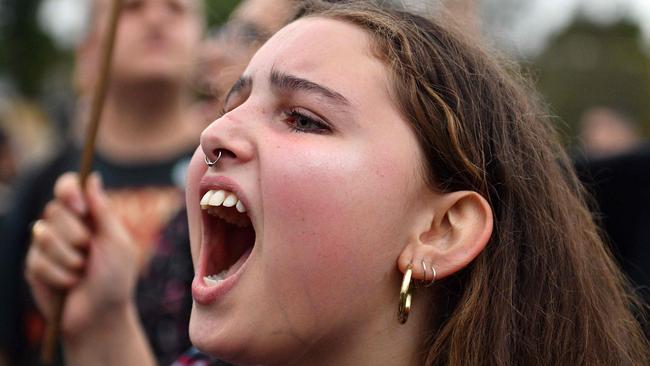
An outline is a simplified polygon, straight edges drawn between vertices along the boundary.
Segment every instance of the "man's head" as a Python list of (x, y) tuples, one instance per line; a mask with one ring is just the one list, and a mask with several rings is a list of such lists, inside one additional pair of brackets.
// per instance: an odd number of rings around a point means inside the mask
[(289, 22), (294, 16), (300, 1), (292, 0), (243, 0), (234, 11), (226, 24), (221, 27), (214, 37), (206, 39), (201, 54), (201, 60), (199, 64), (197, 79), (198, 88), (209, 98), (197, 104), (198, 119), (207, 123), (212, 122), (221, 108), (225, 94), (239, 77), (253, 55), (261, 45), (277, 31)]
[[(201, 0), (124, 0), (118, 26), (112, 64), (112, 79), (114, 83), (125, 85), (145, 83), (166, 84), (183, 84), (189, 76), (195, 64), (204, 28)], [(81, 94), (89, 92), (95, 82), (101, 45), (110, 14), (111, 0), (94, 0), (91, 12), (88, 33), (80, 45), (77, 55), (77, 79)]]

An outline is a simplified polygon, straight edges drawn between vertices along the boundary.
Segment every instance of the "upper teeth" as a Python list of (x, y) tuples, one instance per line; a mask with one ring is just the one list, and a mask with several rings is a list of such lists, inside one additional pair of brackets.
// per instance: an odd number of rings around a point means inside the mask
[(210, 190), (204, 194), (200, 202), (201, 208), (205, 210), (210, 207), (218, 207), (220, 206), (231, 207), (235, 206), (236, 210), (241, 213), (248, 211), (242, 202), (235, 193), (230, 192), (223, 190)]

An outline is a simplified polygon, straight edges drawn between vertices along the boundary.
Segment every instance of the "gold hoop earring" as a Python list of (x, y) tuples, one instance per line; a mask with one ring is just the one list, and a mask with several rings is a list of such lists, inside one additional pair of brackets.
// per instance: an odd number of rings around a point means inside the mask
[(401, 325), (407, 322), (408, 317), (411, 310), (412, 292), (410, 286), (411, 282), (412, 270), (412, 264), (409, 264), (404, 274), (402, 284), (400, 290), (400, 297), (398, 309), (398, 319)]

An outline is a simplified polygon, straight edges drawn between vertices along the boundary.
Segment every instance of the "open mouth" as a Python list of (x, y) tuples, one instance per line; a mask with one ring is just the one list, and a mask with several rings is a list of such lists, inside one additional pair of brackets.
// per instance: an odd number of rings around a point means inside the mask
[(256, 236), (251, 220), (243, 203), (235, 193), (224, 190), (209, 190), (203, 196), (200, 203), (203, 213), (203, 226), (204, 244), (202, 249), (204, 258), (202, 275), (204, 284), (209, 287), (217, 286), (226, 279), (234, 274), (244, 265), (254, 246)]

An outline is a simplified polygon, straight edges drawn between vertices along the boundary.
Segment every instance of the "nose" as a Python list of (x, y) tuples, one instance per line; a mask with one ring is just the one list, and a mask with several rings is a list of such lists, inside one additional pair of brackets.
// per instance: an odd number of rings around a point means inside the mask
[(144, 12), (144, 22), (150, 26), (161, 26), (170, 20), (170, 11), (165, 1), (155, 1), (153, 2), (148, 2), (145, 7)]
[(240, 120), (233, 116), (227, 114), (211, 123), (202, 133), (200, 139), (200, 145), (207, 159), (211, 162), (219, 161), (213, 166), (218, 168), (240, 164), (250, 161), (254, 155), (254, 137), (251, 130), (252, 126)]

